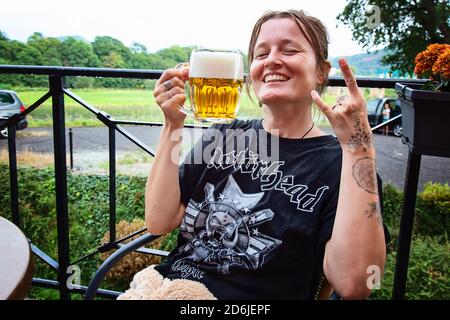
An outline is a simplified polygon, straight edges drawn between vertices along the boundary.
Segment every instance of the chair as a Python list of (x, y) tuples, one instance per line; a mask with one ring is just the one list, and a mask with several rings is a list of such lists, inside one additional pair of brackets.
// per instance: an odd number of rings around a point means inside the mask
[[(95, 297), (101, 283), (111, 268), (126, 255), (137, 250), (147, 244), (160, 237), (159, 235), (154, 235), (147, 233), (143, 235), (122, 246), (104, 261), (95, 274), (88, 287), (85, 294), (84, 299), (87, 300), (93, 300)], [(164, 256), (168, 256), (169, 252), (163, 251), (158, 250), (157, 255)]]

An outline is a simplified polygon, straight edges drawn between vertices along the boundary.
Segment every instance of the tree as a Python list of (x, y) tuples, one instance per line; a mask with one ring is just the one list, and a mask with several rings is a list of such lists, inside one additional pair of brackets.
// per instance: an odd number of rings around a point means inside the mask
[[(18, 52), (16, 57), (18, 64), (27, 65), (43, 65), (44, 59), (40, 51), (30, 46), (26, 46), (19, 52)], [(17, 79), (19, 79), (22, 85), (34, 87), (45, 86), (47, 85), (48, 81), (47, 77), (43, 76), (29, 75), (16, 75)]]
[(346, 7), (337, 17), (338, 21), (350, 27), (355, 40), (368, 50), (374, 47), (386, 46), (390, 52), (381, 59), (383, 64), (390, 66), (391, 72), (396, 70), (403, 74), (413, 75), (415, 56), (426, 48), (430, 43), (450, 43), (450, 0), (402, 0), (398, 1), (388, 0), (348, 0)]
[(35, 32), (33, 35), (28, 38), (27, 45), (36, 49), (41, 53), (42, 57), (42, 65), (52, 65), (61, 66), (62, 64), (60, 50), (61, 43), (58, 39), (50, 37), (46, 38), (40, 33)]
[[(126, 47), (121, 41), (108, 36), (96, 37), (94, 42), (90, 43), (78, 39), (74, 37), (67, 37), (59, 38), (45, 37), (42, 33), (36, 32), (29, 36), (26, 43), (8, 39), (5, 33), (0, 30), (0, 64), (35, 65), (50, 65), (86, 67), (129, 68), (151, 70), (163, 70), (174, 67), (178, 62), (187, 62), (194, 47), (188, 47), (174, 46), (161, 50), (156, 53), (149, 53), (144, 45), (136, 42), (132, 43), (130, 48)], [(67, 77), (67, 85), (77, 87), (93, 87), (97, 86), (110, 87), (145, 87), (145, 82), (141, 79), (99, 78)], [(0, 83), (8, 85), (45, 86), (48, 79), (44, 76), (10, 75), (0, 75)], [(155, 81), (147, 82), (153, 85)]]
[(4, 40), (8, 40), (8, 39), (5, 33), (0, 30), (0, 41)]
[(102, 61), (112, 53), (112, 52), (116, 52), (125, 62), (129, 61), (131, 54), (131, 50), (125, 46), (122, 42), (114, 38), (107, 36), (97, 36), (92, 44), (92, 48), (94, 52), (98, 57)]
[(0, 58), (1, 58), (7, 61), (11, 64), (21, 64), (21, 63), (17, 61), (17, 54), (23, 50), (26, 46), (26, 45), (18, 41), (14, 40), (10, 40), (6, 39), (2, 40), (0, 38)]
[(188, 62), (189, 60), (190, 55), (193, 49), (193, 47), (181, 47), (176, 45), (157, 51), (156, 54), (159, 55), (162, 59), (173, 62), (173, 66), (178, 63), (184, 62)]
[(171, 60), (168, 61), (163, 59), (161, 56), (157, 54), (152, 53), (147, 56), (147, 62), (149, 65), (149, 69), (155, 69), (164, 70), (168, 68), (172, 68), (175, 66), (175, 62)]
[(150, 55), (145, 53), (133, 53), (129, 62), (129, 67), (133, 69), (154, 69), (149, 58)]
[(60, 48), (61, 60), (64, 66), (69, 66), (92, 67), (99, 67), (100, 63), (97, 57), (92, 50), (91, 46), (87, 43), (77, 40), (73, 37), (69, 37), (62, 42)]
[(44, 39), (44, 37), (42, 33), (38, 32), (34, 32), (31, 36), (28, 37), (27, 42), (29, 43), (39, 41), (43, 39)]
[(135, 42), (133, 42), (130, 49), (133, 53), (143, 53), (147, 54), (147, 47), (146, 49), (145, 45)]
[(104, 56), (102, 60), (103, 66), (107, 68), (125, 68), (125, 63), (121, 55), (118, 53), (114, 51), (111, 51), (108, 55)]
[(17, 54), (16, 59), (21, 63), (19, 64), (28, 65), (42, 65), (43, 60), (44, 60), (42, 55), (40, 51), (30, 46), (26, 46)]

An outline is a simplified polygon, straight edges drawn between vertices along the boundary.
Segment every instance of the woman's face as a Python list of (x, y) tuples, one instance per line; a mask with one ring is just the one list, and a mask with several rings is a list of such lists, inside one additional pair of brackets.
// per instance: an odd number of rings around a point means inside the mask
[(310, 91), (316, 88), (318, 83), (322, 82), (322, 77), (316, 67), (316, 58), (313, 50), (295, 22), (288, 18), (271, 19), (262, 24), (260, 33), (255, 44), (254, 53), (254, 58), (250, 67), (250, 75), (255, 93), (257, 97), (262, 103), (267, 105), (296, 104), (303, 101), (310, 101)]

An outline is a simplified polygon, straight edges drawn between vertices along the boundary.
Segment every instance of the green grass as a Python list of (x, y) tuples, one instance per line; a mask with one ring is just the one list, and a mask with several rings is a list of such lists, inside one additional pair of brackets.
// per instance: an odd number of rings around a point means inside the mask
[[(156, 103), (152, 90), (136, 89), (75, 89), (72, 91), (92, 106), (111, 115), (116, 119), (123, 119), (137, 121), (148, 121), (163, 122), (163, 115), (161, 109)], [(91, 126), (103, 126), (103, 124), (89, 111), (67, 96), (65, 100), (66, 112), (66, 126), (74, 127)], [(50, 99), (31, 113), (28, 117), (30, 127), (46, 127), (52, 125), (51, 106), (51, 99)], [(257, 99), (253, 98), (253, 103), (249, 98), (245, 89), (242, 94), (241, 105), (238, 116), (241, 119), (245, 119), (258, 118), (262, 117), (262, 112), (257, 103)], [(49, 90), (46, 88), (20, 88), (12, 89), (17, 91), (25, 105), (29, 106), (45, 94)], [(314, 118), (317, 125), (322, 126), (329, 126), (329, 122), (319, 110), (315, 107), (314, 114)], [(326, 91), (322, 96), (323, 100), (330, 105), (334, 104), (338, 97), (332, 90)], [(393, 89), (385, 89), (385, 96), (395, 96)], [(366, 100), (370, 99), (370, 89), (364, 89), (364, 96)], [(193, 118), (187, 117), (185, 123), (194, 123)]]
[[(148, 121), (163, 122), (163, 115), (160, 108), (156, 103), (152, 90), (132, 89), (75, 89), (74, 92), (85, 101), (97, 109), (106, 112), (116, 119), (123, 119), (137, 121)], [(67, 96), (65, 100), (66, 114), (66, 126), (74, 127), (91, 126), (104, 126), (92, 113)], [(29, 127), (44, 127), (52, 125), (51, 104), (51, 98), (41, 106), (32, 112), (28, 117)], [(241, 105), (238, 117), (244, 119), (258, 118), (262, 117), (262, 113), (256, 102), (251, 101), (245, 91), (242, 96)], [(47, 89), (30, 89), (24, 90), (20, 88), (15, 90), (17, 91), (25, 106), (29, 106), (46, 93)], [(318, 110), (315, 117), (318, 124), (324, 126), (329, 126), (328, 122), (321, 116)], [(335, 97), (324, 94), (324, 100), (330, 103), (335, 100)], [(193, 118), (187, 117), (185, 123), (194, 123)]]
[[(94, 107), (111, 115), (116, 119), (124, 119), (140, 121), (162, 121), (162, 113), (157, 106), (152, 91), (148, 91), (135, 89), (122, 89), (118, 90), (106, 89), (85, 89), (83, 90), (73, 90), (76, 94), (89, 104)], [(101, 122), (97, 120), (95, 115), (85, 108), (67, 96), (65, 100), (66, 112), (66, 125), (74, 127), (81, 126), (102, 126)], [(51, 109), (51, 100), (47, 100), (44, 104), (32, 112), (28, 118), (30, 127), (34, 127), (51, 126), (52, 122)], [(37, 91), (19, 91), (18, 93), (25, 105), (28, 106), (45, 94), (45, 89)]]
[[(130, 167), (136, 164), (149, 164), (153, 162), (154, 158), (145, 152), (141, 150), (138, 151), (130, 152), (128, 152), (122, 156), (117, 158), (116, 165), (119, 167), (124, 167), (128, 166)], [(109, 161), (110, 160), (99, 163), (99, 168), (103, 170), (108, 170), (109, 168)]]

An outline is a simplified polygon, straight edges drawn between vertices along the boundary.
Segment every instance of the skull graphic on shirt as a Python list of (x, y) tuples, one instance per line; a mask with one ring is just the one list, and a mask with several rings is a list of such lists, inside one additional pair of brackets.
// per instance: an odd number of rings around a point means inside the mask
[(187, 207), (180, 231), (183, 237), (189, 241), (179, 249), (185, 254), (183, 260), (195, 261), (199, 265), (216, 268), (217, 272), (224, 274), (230, 274), (230, 267), (234, 266), (249, 269), (257, 269), (264, 261), (265, 256), (275, 248), (280, 245), (282, 241), (261, 233), (257, 228), (263, 224), (273, 219), (274, 214), (271, 209), (264, 209), (256, 211), (252, 210), (263, 196), (264, 192), (245, 194), (239, 187), (231, 174), (225, 187), (216, 199), (214, 195), (215, 185), (208, 183), (204, 186), (205, 196), (204, 201), (198, 203), (191, 199)]

